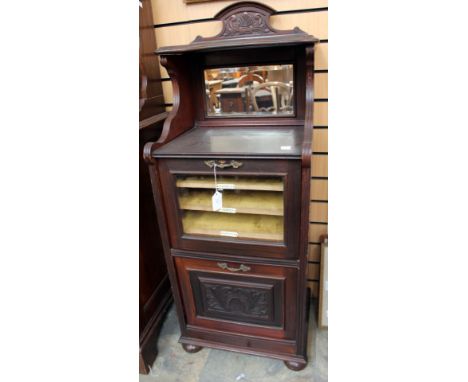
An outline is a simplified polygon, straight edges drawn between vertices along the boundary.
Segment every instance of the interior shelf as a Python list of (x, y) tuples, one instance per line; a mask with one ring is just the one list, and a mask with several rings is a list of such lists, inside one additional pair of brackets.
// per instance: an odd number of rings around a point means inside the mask
[[(236, 209), (232, 212), (238, 213), (283, 216), (283, 193), (278, 192), (250, 191), (235, 192), (225, 190), (223, 193), (223, 208)], [(209, 190), (186, 190), (179, 194), (179, 200), (180, 208), (186, 210), (191, 210), (212, 211), (212, 199), (213, 191)]]
[(283, 224), (283, 217), (279, 216), (243, 214), (226, 214), (214, 212), (198, 211), (185, 211), (183, 217), (183, 227), (185, 233), (216, 236), (229, 236), (241, 238), (245, 238), (275, 241), (284, 241)]
[[(230, 185), (224, 188), (243, 190), (274, 191), (283, 191), (284, 188), (282, 179), (278, 177), (274, 178), (270, 177), (227, 177), (219, 176), (217, 179), (218, 187), (223, 184)], [(178, 178), (175, 185), (180, 188), (204, 188), (213, 189), (215, 188), (214, 179), (213, 177), (199, 176), (189, 176), (182, 178)]]

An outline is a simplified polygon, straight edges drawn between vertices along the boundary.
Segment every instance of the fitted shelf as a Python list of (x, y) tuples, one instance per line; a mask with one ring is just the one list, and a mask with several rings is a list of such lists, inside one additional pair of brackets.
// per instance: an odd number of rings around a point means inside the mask
[(229, 236), (241, 238), (276, 241), (284, 241), (283, 222), (283, 217), (279, 216), (243, 214), (226, 214), (214, 212), (200, 211), (185, 211), (182, 220), (184, 232), (190, 234), (217, 236)]
[[(223, 184), (231, 185), (235, 190), (241, 190), (275, 191), (280, 192), (284, 190), (283, 182), (281, 178), (263, 177), (227, 177), (219, 176), (217, 179), (218, 187)], [(205, 176), (188, 176), (186, 177), (177, 179), (176, 184), (177, 188), (201, 188), (214, 189), (215, 187), (214, 178)]]
[[(283, 193), (277, 192), (253, 191), (229, 191), (225, 190), (223, 193), (223, 208), (234, 209), (232, 212), (238, 213), (283, 216), (284, 208)], [(200, 190), (188, 189), (179, 194), (179, 204), (181, 209), (186, 210), (212, 211), (212, 200), (213, 190)]]

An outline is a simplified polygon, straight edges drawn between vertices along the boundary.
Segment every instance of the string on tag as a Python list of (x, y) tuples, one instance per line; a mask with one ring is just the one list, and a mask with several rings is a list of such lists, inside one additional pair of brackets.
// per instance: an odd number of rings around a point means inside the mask
[(214, 175), (214, 179), (215, 191), (212, 197), (212, 207), (213, 211), (217, 211), (221, 209), (222, 207), (222, 194), (218, 189), (217, 179), (216, 170), (216, 163), (214, 163), (213, 167)]
[(218, 188), (218, 181), (216, 179), (216, 163), (213, 163), (213, 171), (215, 178), (215, 192)]

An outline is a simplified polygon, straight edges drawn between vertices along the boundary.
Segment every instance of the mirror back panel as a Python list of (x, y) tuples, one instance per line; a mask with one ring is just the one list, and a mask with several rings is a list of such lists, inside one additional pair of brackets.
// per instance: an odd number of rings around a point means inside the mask
[(206, 113), (208, 117), (267, 117), (294, 116), (295, 111), (294, 90), (294, 66), (290, 64), (279, 64), (275, 65), (265, 65), (211, 68), (204, 71)]

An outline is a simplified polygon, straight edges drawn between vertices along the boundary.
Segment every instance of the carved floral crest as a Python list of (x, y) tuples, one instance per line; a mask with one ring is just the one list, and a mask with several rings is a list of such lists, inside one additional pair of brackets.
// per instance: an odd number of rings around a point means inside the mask
[(217, 36), (211, 37), (204, 37), (198, 36), (193, 42), (198, 42), (222, 39), (237, 38), (247, 36), (272, 35), (275, 34), (279, 35), (292, 34), (306, 34), (298, 28), (288, 31), (283, 31), (277, 30), (270, 25), (270, 16), (276, 12), (273, 9), (263, 4), (252, 2), (236, 3), (227, 7), (218, 13), (214, 18), (223, 22), (222, 30)]
[(272, 33), (271, 27), (269, 26), (265, 16), (257, 12), (248, 12), (244, 11), (244, 12), (238, 14), (234, 14), (228, 17), (224, 22), (224, 28), (221, 34), (223, 36), (235, 36), (249, 34), (257, 34)]

